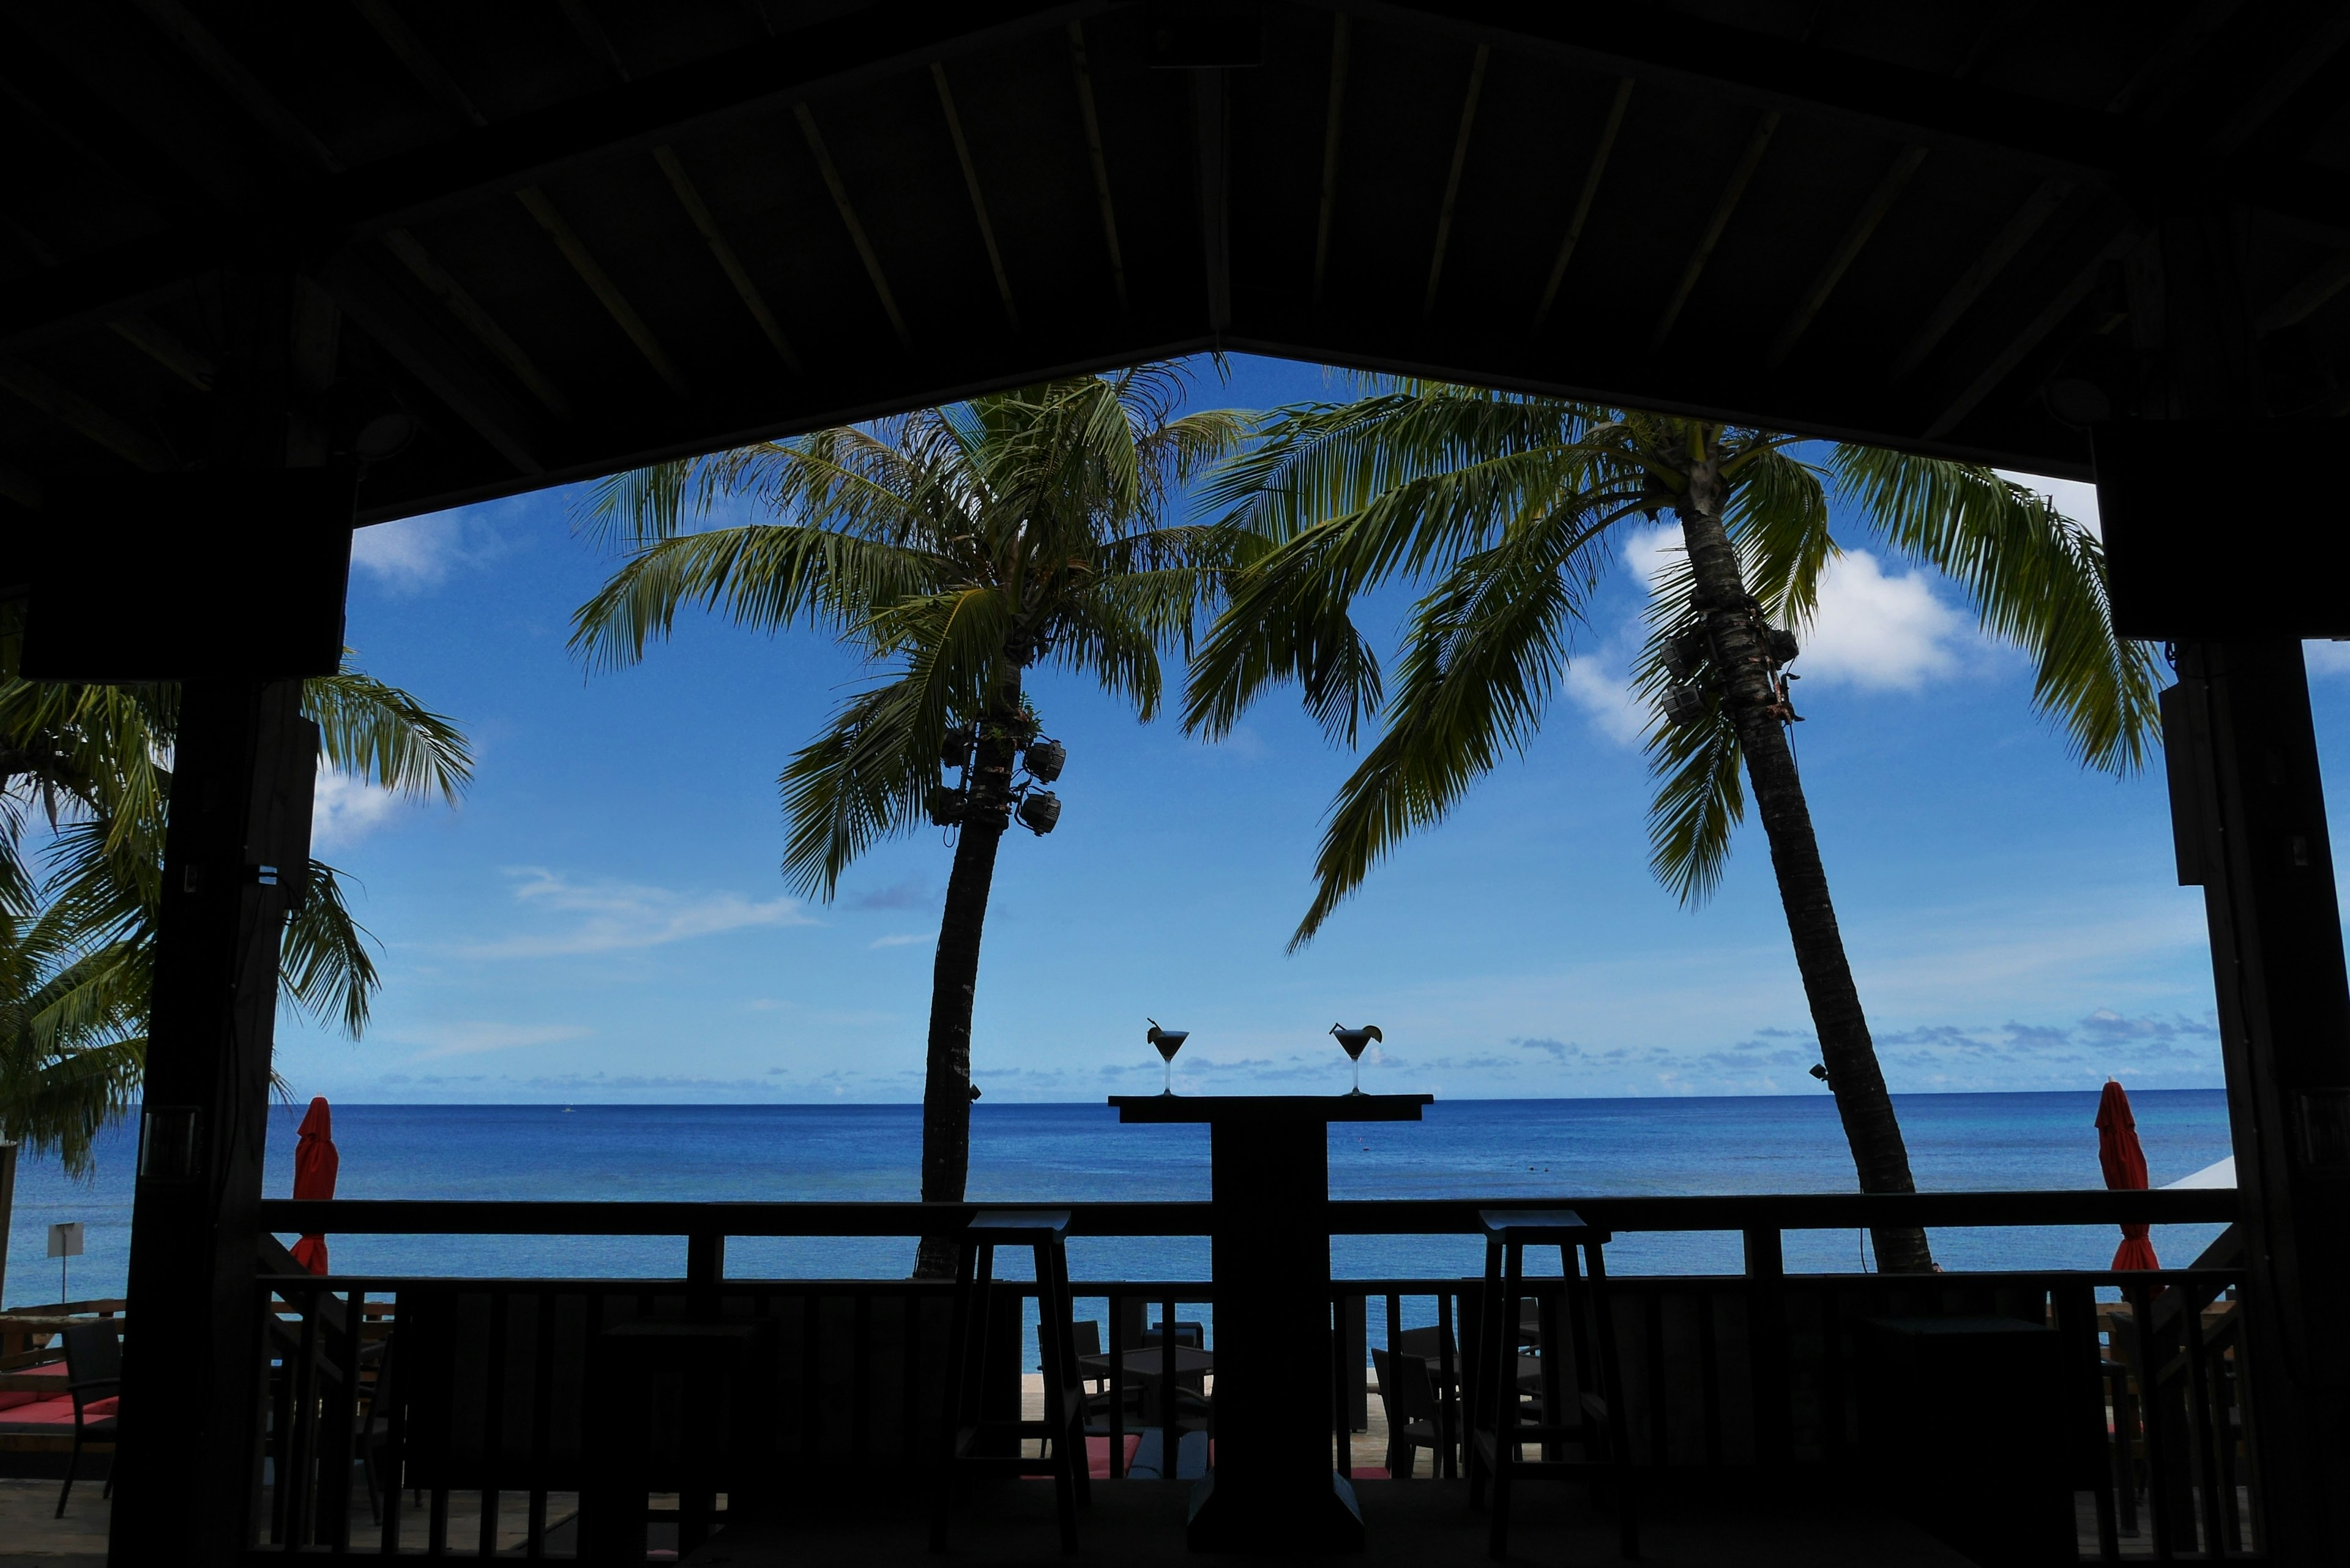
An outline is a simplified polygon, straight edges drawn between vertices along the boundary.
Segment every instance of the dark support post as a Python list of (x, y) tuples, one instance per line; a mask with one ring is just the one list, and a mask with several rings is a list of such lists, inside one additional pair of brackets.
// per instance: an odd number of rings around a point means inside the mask
[[(0, 1139), (0, 1303), (5, 1303), (7, 1242), (12, 1225), (14, 1192), (18, 1161), (18, 1147), (12, 1140)], [(0, 1352), (14, 1347), (0, 1345)]]
[[(2342, 1245), (2343, 1215), (2350, 1210), (2350, 992), (2318, 757), (2297, 627), (2272, 636), (2181, 641), (2176, 649), (2179, 684), (2164, 701), (2181, 880), (2204, 887), (2246, 1251), (2246, 1360), (2258, 1472), (2259, 1547), (2277, 1562), (2337, 1564), (2350, 1559), (2350, 1346), (2337, 1331), (2342, 1303), (2350, 1299), (2350, 1250)], [(2265, 413), (2238, 259), (2242, 214), (2215, 202), (2181, 202), (2159, 229), (2160, 288), (2132, 299), (2134, 333), (2165, 372), (2147, 417), (2258, 421)], [(2206, 492), (2212, 531), (2258, 525), (2217, 490)], [(2341, 528), (2337, 514), (2293, 519), (2309, 530)], [(2277, 454), (2288, 462), (2325, 461), (2314, 452)]]
[(282, 921), (298, 857), (307, 859), (317, 732), (301, 715), (298, 680), (190, 682), (182, 693), (152, 996), (129, 1277), (130, 1321), (110, 1560), (119, 1564), (234, 1562), (259, 1486), (255, 1421), (265, 1376), (255, 1293), (256, 1241)]
[[(301, 714), (302, 681), (317, 655), (281, 659), (261, 637), (249, 672), (220, 672), (182, 683), (174, 745), (135, 1189), (121, 1421), (109, 1561), (116, 1564), (227, 1564), (239, 1561), (259, 1516), (260, 1417), (267, 1372), (256, 1295), (258, 1217), (284, 917), (305, 884), (318, 731)], [(322, 395), (335, 368), (334, 313), (287, 267), (226, 274), (210, 286), (226, 348), (214, 404), (213, 469), (265, 475), (328, 461)], [(191, 584), (218, 618), (283, 626), (296, 610), (224, 582)]]
[(1743, 1231), (1745, 1272), (1749, 1281), (1748, 1307), (1752, 1327), (1750, 1338), (1758, 1457), (1766, 1466), (1792, 1462), (1794, 1437), (1792, 1370), (1786, 1318), (1783, 1233), (1775, 1228), (1761, 1227)]

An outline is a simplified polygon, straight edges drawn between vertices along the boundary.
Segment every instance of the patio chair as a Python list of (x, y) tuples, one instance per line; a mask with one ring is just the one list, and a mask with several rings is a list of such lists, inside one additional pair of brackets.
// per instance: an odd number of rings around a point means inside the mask
[[(1506, 1557), (1511, 1490), (1517, 1478), (1586, 1478), (1606, 1482), (1617, 1520), (1621, 1557), (1638, 1556), (1636, 1501), (1613, 1314), (1602, 1252), (1609, 1235), (1567, 1210), (1533, 1211), (1481, 1210), (1488, 1254), (1479, 1303), (1478, 1366), (1473, 1386), (1469, 1459), (1472, 1502), (1482, 1502), (1489, 1482), (1492, 1495), (1489, 1554), (1497, 1561)], [(1564, 1396), (1560, 1344), (1549, 1343), (1538, 1363), (1544, 1397), (1539, 1417), (1528, 1423), (1520, 1404), (1519, 1304), (1533, 1290), (1523, 1272), (1523, 1251), (1529, 1246), (1558, 1248), (1567, 1310), (1559, 1328), (1575, 1341), (1577, 1398), (1570, 1405)], [(1520, 1457), (1524, 1444), (1542, 1444), (1544, 1458), (1530, 1461)], [(1567, 1445), (1582, 1449), (1576, 1459), (1555, 1457)]]
[[(945, 1552), (951, 1508), (960, 1484), (972, 1475), (1049, 1476), (1054, 1479), (1063, 1553), (1077, 1551), (1076, 1509), (1090, 1501), (1088, 1459), (1084, 1430), (1085, 1397), (1076, 1365), (1065, 1240), (1070, 1217), (1067, 1211), (981, 1210), (962, 1230), (949, 1345), (941, 1455), (935, 1479), (930, 1549)], [(983, 1413), (983, 1350), (988, 1344), (994, 1250), (999, 1246), (1025, 1246), (1033, 1251), (1038, 1295), (1038, 1334), (1044, 1369), (1044, 1419), (994, 1419)], [(1032, 1459), (1020, 1452), (1024, 1439), (1042, 1439), (1042, 1455)]]
[[(84, 1445), (87, 1440), (112, 1442), (117, 1433), (121, 1357), (118, 1325), (101, 1322), (73, 1326), (63, 1331), (68, 1394), (74, 1407), (74, 1438), (71, 1457), (54, 1517), (62, 1519), (78, 1470)], [(112, 1469), (110, 1461), (101, 1497), (110, 1497)]]
[(1423, 1359), (1409, 1353), (1375, 1347), (1370, 1351), (1388, 1427), (1387, 1469), (1391, 1479), (1411, 1480), (1419, 1449), (1428, 1449), (1431, 1456), (1431, 1476), (1441, 1476), (1446, 1424), (1435, 1380)]

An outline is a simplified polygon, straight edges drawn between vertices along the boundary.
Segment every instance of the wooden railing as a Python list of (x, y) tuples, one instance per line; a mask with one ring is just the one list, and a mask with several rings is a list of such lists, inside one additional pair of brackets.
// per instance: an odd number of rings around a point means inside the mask
[[(769, 1404), (776, 1478), (811, 1496), (909, 1495), (932, 1455), (951, 1287), (905, 1280), (742, 1280), (724, 1275), (728, 1236), (914, 1236), (951, 1230), (972, 1207), (888, 1204), (266, 1203), (263, 1223), (291, 1233), (677, 1235), (686, 1239), (681, 1274), (667, 1281), (263, 1276), (258, 1284), (275, 1373), (264, 1442), (265, 1514), (253, 1522), (263, 1552), (502, 1550), (518, 1522), (525, 1556), (561, 1554), (548, 1500), (580, 1490), (598, 1368), (590, 1346), (621, 1322), (713, 1318), (772, 1323), (778, 1364)], [(2000, 1316), (2049, 1325), (2063, 1336), (2074, 1489), (2094, 1499), (2100, 1553), (2258, 1555), (2258, 1490), (2251, 1417), (2242, 1399), (2240, 1273), (2228, 1268), (2137, 1273), (2039, 1271), (1905, 1275), (1788, 1275), (1779, 1267), (1783, 1231), (1922, 1223), (1939, 1227), (2221, 1221), (2233, 1218), (2234, 1194), (2222, 1191), (1574, 1199), (1586, 1217), (1614, 1231), (1742, 1231), (1748, 1272), (1730, 1276), (1617, 1276), (1614, 1298), (1635, 1461), (1782, 1485), (1794, 1474), (1855, 1465), (1862, 1433), (1862, 1323), (1879, 1317)], [(1343, 1280), (1335, 1286), (1341, 1397), (1331, 1415), (1335, 1464), (1348, 1464), (1347, 1363), (1360, 1391), (1366, 1307), (1378, 1302), (1388, 1334), (1409, 1315), (1453, 1326), (1475, 1320), (1476, 1280)], [(1111, 1382), (1105, 1425), (1110, 1474), (1124, 1473), (1128, 1302), (1147, 1303), (1169, 1324), (1218, 1298), (1215, 1282), (1086, 1281), (1075, 1286), (1081, 1318), (1100, 1307)], [(1477, 1203), (1332, 1203), (1334, 1234), (1425, 1235), (1474, 1231)], [(1207, 1231), (1206, 1204), (1070, 1205), (1073, 1235), (1176, 1237)], [(1019, 1399), (1021, 1313), (1005, 1312), (987, 1360), (990, 1397), (1001, 1406)], [(362, 1511), (400, 1486), (426, 1498), (421, 1543), (405, 1509)], [(452, 1497), (474, 1516), (452, 1541)], [(1919, 1422), (1932, 1421), (1934, 1391), (1920, 1391)]]

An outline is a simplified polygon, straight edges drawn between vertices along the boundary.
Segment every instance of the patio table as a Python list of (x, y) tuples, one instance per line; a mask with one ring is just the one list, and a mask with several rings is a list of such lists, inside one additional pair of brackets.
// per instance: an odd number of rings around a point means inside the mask
[(1334, 1469), (1332, 1284), (1329, 1263), (1327, 1127), (1330, 1122), (1419, 1121), (1432, 1095), (1354, 1095), (1327, 1096), (1109, 1096), (1123, 1124), (1205, 1123), (1211, 1128), (1211, 1259), (1215, 1284), (1216, 1463), (1193, 1491), (1186, 1538), (1193, 1551), (1349, 1552), (1363, 1544), (1363, 1521), (1350, 1484)]

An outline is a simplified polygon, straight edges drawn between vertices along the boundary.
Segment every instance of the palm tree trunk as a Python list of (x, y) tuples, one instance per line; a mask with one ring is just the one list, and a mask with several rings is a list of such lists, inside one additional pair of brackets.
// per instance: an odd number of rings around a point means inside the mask
[[(1720, 441), (1711, 437), (1703, 459), (1690, 465), (1688, 492), (1678, 505), (1695, 587), (1694, 601), (1707, 628), (1714, 665), (1722, 679), (1726, 707), (1740, 741), (1754, 800), (1768, 838), (1787, 923), (1833, 1092), (1864, 1192), (1913, 1192), (1915, 1188), (1900, 1128), (1889, 1099), (1837, 923), (1804, 793), (1777, 705), (1759, 608), (1745, 590), (1737, 554), (1723, 524)], [(1934, 1266), (1925, 1231), (1916, 1227), (1885, 1227), (1872, 1231), (1879, 1268), (1887, 1272), (1930, 1272)]]
[[(1019, 680), (1016, 670), (999, 693), (974, 754), (969, 809), (959, 832), (935, 956), (923, 1105), (920, 1197), (924, 1202), (961, 1202), (964, 1198), (970, 1155), (972, 1019), (984, 921), (1000, 842), (1008, 826), (1009, 789), (1015, 751), (1006, 725), (1018, 712)], [(916, 1279), (952, 1279), (957, 1268), (957, 1246), (951, 1237), (925, 1236), (919, 1245), (914, 1273)]]

